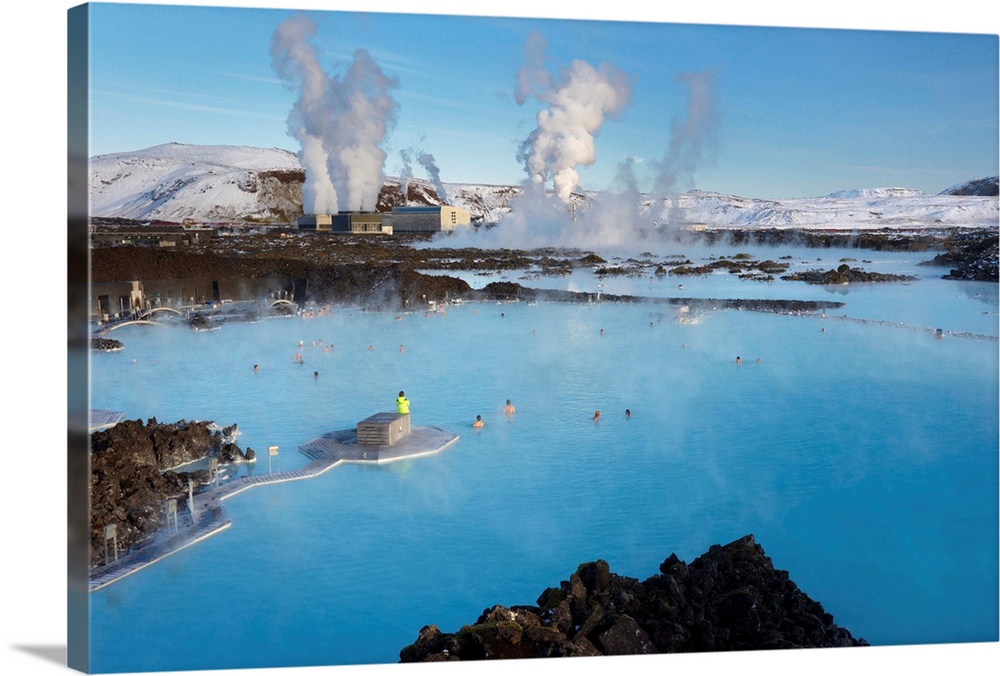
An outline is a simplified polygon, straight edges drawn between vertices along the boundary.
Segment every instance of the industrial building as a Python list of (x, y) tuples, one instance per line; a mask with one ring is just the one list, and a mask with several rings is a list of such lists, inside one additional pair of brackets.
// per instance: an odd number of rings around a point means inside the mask
[(90, 230), (91, 243), (95, 245), (118, 246), (163, 247), (187, 246), (204, 241), (216, 235), (215, 229), (209, 226), (200, 225), (194, 226), (183, 225), (150, 224), (152, 225), (106, 226), (92, 226)]
[(458, 226), (469, 226), (471, 222), (471, 213), (467, 209), (445, 205), (439, 206), (419, 206), (393, 207), (391, 214), (386, 214), (384, 220), (390, 223), (394, 232), (402, 233), (407, 232), (451, 232)]
[(463, 208), (443, 205), (441, 206), (418, 206), (394, 207), (391, 213), (367, 212), (350, 212), (334, 214), (305, 215), (297, 219), (297, 224), (300, 229), (314, 230), (320, 232), (365, 234), (370, 233), (388, 234), (399, 233), (421, 233), (452, 232), (457, 226), (471, 226), (471, 212)]
[(375, 234), (393, 234), (392, 226), (384, 223), (383, 214), (376, 212), (346, 212), (332, 215), (328, 214), (306, 215), (297, 219), (298, 228), (325, 232), (362, 234), (366, 233)]
[(330, 232), (332, 225), (332, 216), (328, 214), (319, 214), (315, 215), (305, 215), (297, 219), (297, 224), (300, 229), (304, 229)]

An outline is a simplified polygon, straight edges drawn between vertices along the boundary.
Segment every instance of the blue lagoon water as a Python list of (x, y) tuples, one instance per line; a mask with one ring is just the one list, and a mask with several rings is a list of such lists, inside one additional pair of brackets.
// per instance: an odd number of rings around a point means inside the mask
[[(226, 501), (233, 527), (91, 595), (92, 669), (103, 672), (395, 662), (424, 624), (455, 632), (493, 604), (530, 604), (586, 561), (604, 558), (614, 572), (645, 580), (672, 551), (688, 563), (709, 548), (752, 532), (776, 565), (854, 634), (876, 645), (993, 641), (998, 639), (998, 342), (951, 335), (936, 341), (928, 329), (997, 336), (997, 285), (939, 280), (940, 269), (914, 267), (922, 256), (854, 251), (866, 269), (914, 272), (919, 282), (835, 288), (743, 281), (724, 273), (698, 278), (594, 277), (592, 271), (525, 283), (600, 292), (666, 296), (822, 299), (846, 303), (825, 318), (730, 311), (707, 312), (698, 323), (678, 323), (670, 305), (608, 303), (469, 303), (447, 306), (446, 312), (378, 313), (338, 307), (326, 316), (275, 319), (202, 333), (175, 327), (127, 327), (113, 333), (126, 349), (92, 356), (92, 404), (133, 418), (238, 423), (242, 448), (279, 445), (282, 471), (307, 464), (298, 445), (391, 407), (399, 389), (411, 399), (413, 424), (439, 426), (462, 435), (458, 443), (438, 455), (379, 466), (343, 465), (315, 479), (255, 488)], [(835, 267), (838, 252), (796, 251), (805, 267)], [(467, 277), (474, 286), (520, 273)], [(506, 398), (518, 408), (511, 418), (501, 413)], [(477, 414), (487, 422), (482, 431), (470, 428)], [(267, 472), (266, 451), (252, 471)]]

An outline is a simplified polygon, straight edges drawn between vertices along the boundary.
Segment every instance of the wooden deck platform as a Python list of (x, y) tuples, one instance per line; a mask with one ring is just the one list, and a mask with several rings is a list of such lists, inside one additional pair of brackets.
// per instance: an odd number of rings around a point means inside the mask
[(222, 503), (232, 496), (257, 486), (313, 478), (344, 462), (380, 464), (439, 453), (459, 441), (459, 436), (437, 427), (413, 427), (410, 434), (391, 446), (358, 445), (356, 429), (340, 430), (327, 433), (300, 446), (300, 450), (313, 461), (299, 470), (240, 476), (195, 494), (193, 515), (184, 513), (176, 533), (163, 532), (151, 542), (118, 554), (118, 559), (91, 568), (89, 579), (89, 591), (96, 591), (219, 532), (229, 527), (231, 522)]
[(346, 462), (382, 464), (395, 461), (438, 453), (458, 441), (459, 436), (437, 427), (414, 426), (408, 435), (390, 445), (366, 445), (358, 443), (356, 430), (343, 430), (327, 433), (300, 446), (302, 452), (318, 461), (322, 459), (335, 459)]

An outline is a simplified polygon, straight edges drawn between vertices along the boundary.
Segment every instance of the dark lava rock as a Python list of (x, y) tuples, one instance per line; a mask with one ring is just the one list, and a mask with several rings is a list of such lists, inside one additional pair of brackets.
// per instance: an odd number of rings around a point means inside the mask
[(123, 349), (123, 344), (118, 340), (100, 337), (92, 337), (90, 341), (90, 347), (95, 350), (110, 351), (119, 351)]
[(947, 251), (924, 263), (924, 265), (946, 266), (951, 268), (950, 272), (942, 277), (946, 279), (998, 282), (998, 263), (1000, 263), (1000, 249), (996, 232), (985, 231), (957, 232), (946, 244)]
[(485, 298), (502, 301), (513, 300), (525, 300), (534, 299), (537, 295), (534, 289), (527, 287), (515, 282), (500, 281), (498, 282), (491, 282), (484, 286), (480, 293)]
[[(419, 262), (404, 264), (394, 262), (401, 245), (397, 242), (385, 244), (371, 240), (343, 240), (338, 246), (346, 247), (348, 242), (356, 242), (347, 254), (339, 254), (353, 262), (321, 259), (307, 248), (299, 252), (273, 252), (267, 249), (269, 239), (262, 236), (251, 240), (262, 250), (252, 253), (221, 251), (166, 250), (140, 246), (98, 247), (91, 252), (91, 274), (93, 283), (138, 280), (151, 284), (158, 280), (182, 279), (235, 280), (272, 280), (275, 284), (302, 289), (301, 301), (358, 305), (372, 308), (396, 310), (432, 301), (440, 302), (456, 298), (472, 288), (463, 280), (445, 275), (427, 275), (413, 269)], [(337, 240), (327, 237), (330, 244)]]
[(759, 261), (750, 258), (745, 254), (738, 254), (731, 259), (724, 258), (705, 265), (694, 265), (689, 261), (680, 262), (670, 270), (670, 274), (682, 276), (687, 275), (708, 275), (717, 270), (725, 270), (730, 273), (740, 275), (744, 278), (754, 279), (759, 278), (764, 279), (773, 278), (772, 275), (786, 272), (790, 266), (786, 263), (781, 263), (769, 260)]
[(212, 321), (204, 315), (196, 314), (189, 319), (189, 325), (196, 330), (204, 330), (212, 328)]
[(833, 285), (855, 283), (873, 283), (907, 281), (913, 281), (918, 279), (917, 277), (905, 275), (869, 272), (859, 268), (852, 268), (844, 262), (835, 270), (831, 269), (827, 271), (814, 270), (782, 276), (782, 280), (795, 281), (803, 281), (813, 284)]
[(593, 655), (617, 655), (819, 647), (868, 646), (864, 639), (854, 638), (847, 629), (837, 626), (821, 604), (800, 591), (785, 571), (777, 570), (751, 534), (724, 546), (713, 545), (708, 552), (687, 565), (673, 553), (660, 565), (660, 573), (643, 581), (611, 573), (605, 560), (582, 564), (560, 587), (543, 590), (535, 606), (491, 606), (474, 624), (465, 626), (455, 633), (443, 633), (433, 624), (421, 629), (415, 642), (400, 651), (400, 662), (472, 660)]
[[(714, 311), (719, 309), (791, 314), (831, 310), (843, 307), (844, 303), (831, 301), (768, 299), (751, 299), (652, 297), (616, 294), (600, 294), (601, 302), (666, 304), (676, 306), (687, 306), (691, 310)], [(595, 293), (552, 289), (541, 289), (523, 286), (514, 282), (496, 282), (485, 285), (481, 290), (472, 290), (463, 296), (468, 300), (474, 301), (495, 300), (499, 301), (532, 300), (552, 302), (591, 303), (597, 297)]]
[(154, 536), (162, 528), (166, 500), (177, 497), (179, 504), (186, 504), (189, 477), (199, 486), (211, 480), (207, 472), (177, 472), (172, 469), (201, 459), (218, 458), (221, 464), (252, 462), (256, 455), (249, 448), (245, 454), (209, 423), (180, 421), (172, 424), (158, 423), (154, 417), (145, 424), (140, 420), (124, 420), (110, 428), (91, 433), (90, 488), (90, 564), (96, 565), (104, 561), (104, 527), (115, 523), (119, 550), (126, 550)]

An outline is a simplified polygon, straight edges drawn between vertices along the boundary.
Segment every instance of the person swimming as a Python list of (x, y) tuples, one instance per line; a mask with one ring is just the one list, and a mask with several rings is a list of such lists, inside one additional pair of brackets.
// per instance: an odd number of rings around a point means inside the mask
[(592, 419), (592, 420), (597, 421), (600, 419), (601, 415), (601, 410), (596, 410)]
[(503, 412), (508, 415), (513, 415), (516, 410), (512, 404), (510, 399), (507, 399)]
[(625, 409), (625, 417), (627, 418), (631, 418), (631, 414), (632, 416), (630, 409), (626, 408), (628, 409)]
[(472, 426), (474, 427), (472, 428), (482, 428), (484, 427), (484, 423), (482, 420), (481, 415), (477, 415), (475, 421)]

